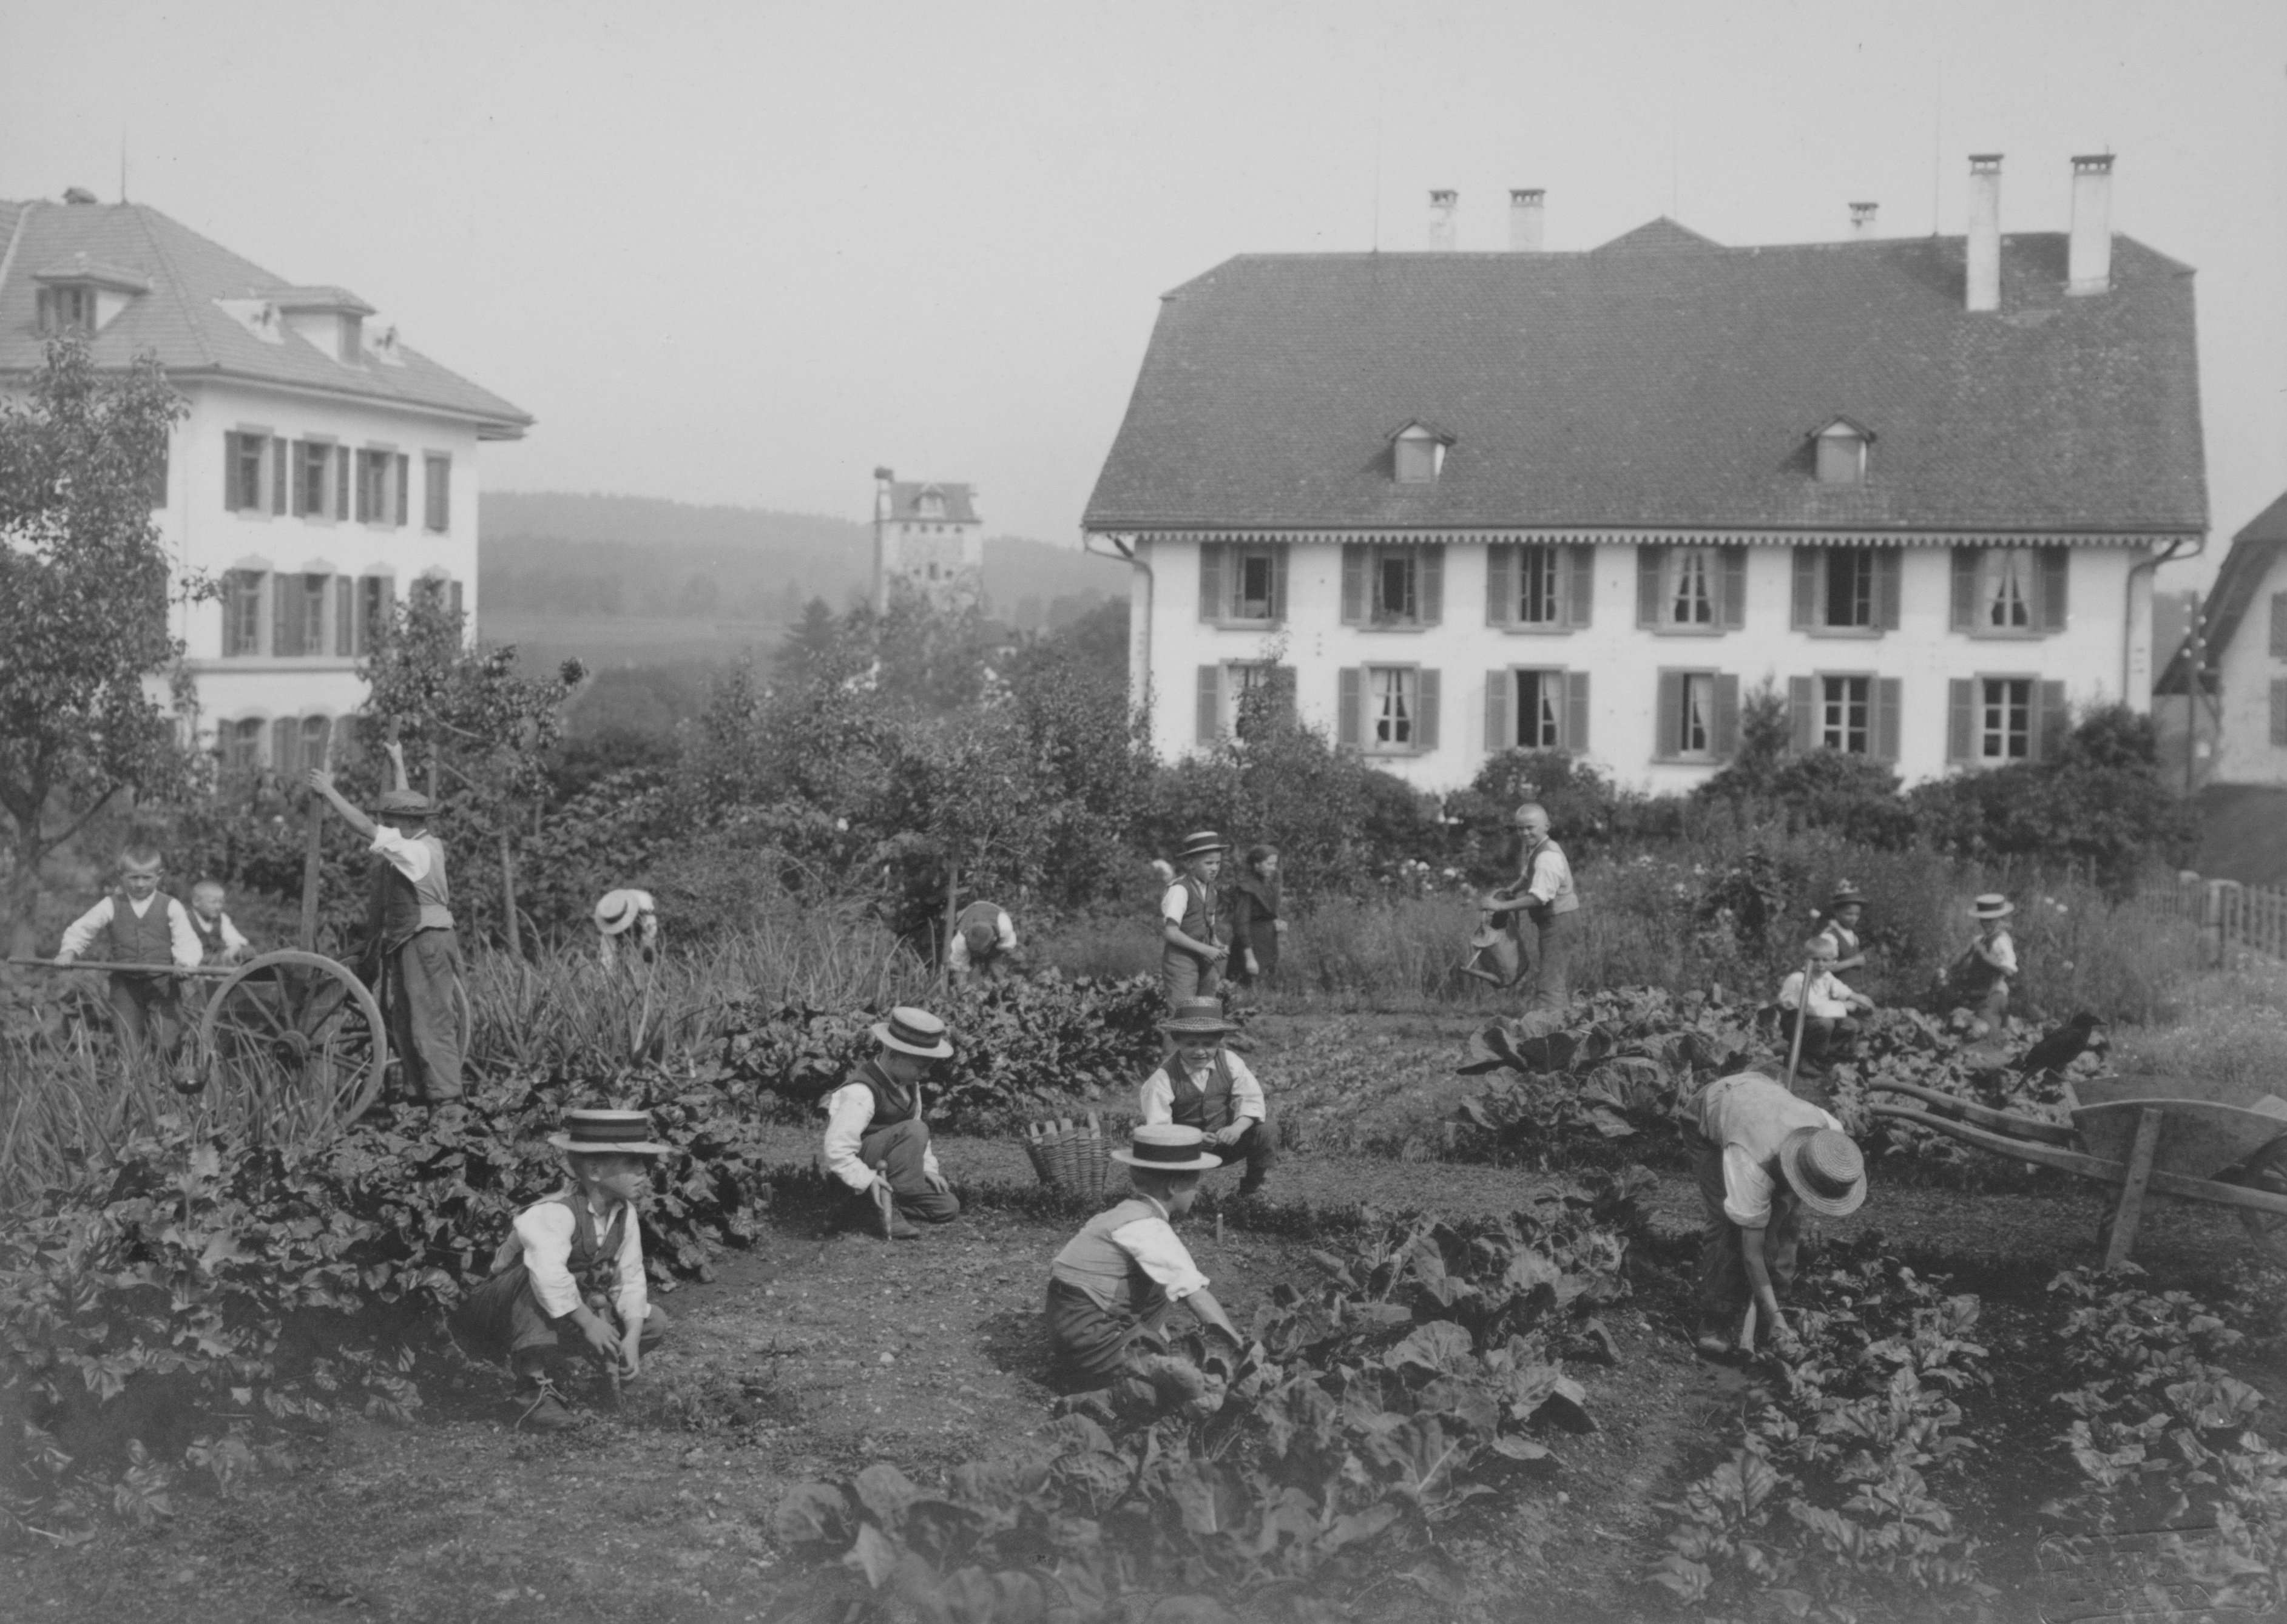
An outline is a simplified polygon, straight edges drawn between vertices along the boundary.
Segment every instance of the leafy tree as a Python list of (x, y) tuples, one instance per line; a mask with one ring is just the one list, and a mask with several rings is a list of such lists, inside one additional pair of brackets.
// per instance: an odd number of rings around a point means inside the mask
[[(125, 373), (99, 373), (81, 336), (51, 339), (23, 396), (0, 398), (0, 809), (10, 822), (4, 893), (13, 950), (31, 950), (41, 866), (48, 855), (123, 792), (156, 800), (185, 797), (199, 772), (181, 717), (194, 698), (167, 619), (171, 570), (152, 516), (154, 489), (163, 482), (169, 431), (186, 409), (153, 357), (139, 357)], [(186, 601), (208, 595), (195, 581), (181, 588)]]
[(1789, 706), (1768, 681), (1742, 701), (1739, 749), (1728, 765), (1693, 792), (1691, 801), (1697, 808), (1727, 808), (1743, 825), (1777, 816), (1795, 829), (1825, 829), (1856, 842), (1886, 849), (1901, 849), (1912, 844), (1919, 833), (1914, 812), (1902, 798), (1899, 777), (1886, 763), (1832, 749), (1794, 750)]

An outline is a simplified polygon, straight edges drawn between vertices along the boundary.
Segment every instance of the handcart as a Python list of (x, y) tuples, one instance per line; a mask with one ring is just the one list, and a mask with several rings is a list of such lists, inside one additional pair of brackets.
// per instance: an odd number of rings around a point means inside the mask
[(1988, 1151), (2120, 1186), (2117, 1202), (2100, 1224), (2098, 1241), (2108, 1269), (2126, 1261), (2133, 1250), (2146, 1194), (2153, 1191), (2236, 1210), (2255, 1244), (2273, 1261), (2287, 1265), (2287, 1098), (2257, 1090), (2175, 1077), (2117, 1076), (2070, 1081), (2066, 1084), (2070, 1124), (1997, 1110), (1916, 1085), (1892, 1082), (1869, 1083), (1868, 1092), (1910, 1096), (1930, 1108), (1881, 1103), (1869, 1105), (1872, 1115), (1933, 1130)]

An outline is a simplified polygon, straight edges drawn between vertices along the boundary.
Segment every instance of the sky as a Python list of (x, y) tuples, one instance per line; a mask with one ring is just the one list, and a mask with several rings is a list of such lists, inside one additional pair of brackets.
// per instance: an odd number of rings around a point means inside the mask
[(1663, 213), (1727, 244), (1833, 240), (1847, 234), (1847, 202), (1875, 199), (1886, 234), (1963, 231), (1968, 153), (2004, 153), (2003, 230), (2064, 229), (2070, 154), (2116, 152), (2114, 227), (2196, 268), (2212, 537), (2206, 560), (2164, 572), (2163, 587), (2203, 583), (2232, 532), (2287, 486), (2287, 6), (2277, 0), (1922, 0), (1909, 7), (1763, 0), (1577, 4), (923, 3), (344, 4), (0, 0), (0, 198), (120, 193), (149, 203), (289, 280), (349, 286), (421, 350), (536, 415), (526, 441), (487, 448), (483, 477), (492, 488), (590, 490), (866, 517), (873, 469), (977, 485), (987, 529), (1072, 543), (1165, 292), (1236, 253), (1421, 248), (1431, 187), (1459, 190), (1461, 248), (1504, 248), (1508, 188), (1547, 187), (1550, 248), (1585, 249)]

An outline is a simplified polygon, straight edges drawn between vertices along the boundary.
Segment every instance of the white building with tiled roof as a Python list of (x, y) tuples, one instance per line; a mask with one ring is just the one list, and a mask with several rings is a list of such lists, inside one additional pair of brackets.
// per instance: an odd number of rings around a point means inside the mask
[(415, 351), (371, 305), (341, 287), (292, 285), (145, 205), (98, 203), (74, 191), (65, 202), (0, 202), (0, 388), (37, 368), (46, 335), (67, 326), (85, 331), (99, 366), (119, 368), (151, 351), (190, 407), (169, 446), (166, 490), (154, 516), (181, 572), (208, 572), (224, 587), (220, 598), (176, 611), (200, 703), (199, 730), (233, 768), (297, 771), (320, 751), (335, 719), (357, 708), (364, 691), (354, 670), (380, 605), (417, 588), (437, 591), (476, 619), (479, 446), (521, 437), (533, 420), (523, 411)]
[(2150, 594), (2156, 564), (2199, 544), (2207, 529), (2191, 271), (2109, 229), (2109, 157), (2074, 160), (2070, 232), (2000, 233), (1998, 158), (1974, 158), (1968, 235), (1729, 248), (1662, 219), (1588, 252), (1541, 252), (1539, 193), (1521, 193), (1511, 252), (1452, 252), (1451, 194), (1437, 196), (1432, 252), (1240, 256), (1165, 295), (1131, 400), (1083, 517), (1091, 545), (1132, 559), (1130, 685), (1163, 754), (1224, 737), (1246, 690), (1268, 683), (1311, 723), (1427, 790), (1462, 785), (1499, 750), (1561, 746), (1643, 788), (1688, 790), (1736, 748), (1742, 698), (1768, 682), (1788, 704), (1796, 744), (1881, 759), (1909, 780), (2048, 753), (2082, 706), (2151, 702)]
[(893, 584), (910, 588), (948, 608), (974, 606), (981, 599), (983, 580), (983, 537), (973, 488), (968, 484), (897, 480), (890, 469), (875, 469), (874, 603), (877, 613), (886, 612)]

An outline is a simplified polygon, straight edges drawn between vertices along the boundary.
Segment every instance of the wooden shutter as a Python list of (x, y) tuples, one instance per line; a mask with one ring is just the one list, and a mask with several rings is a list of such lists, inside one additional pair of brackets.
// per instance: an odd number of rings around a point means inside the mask
[(2030, 753), (2035, 760), (2053, 761), (2061, 755), (2071, 726), (2066, 684), (2061, 681), (2041, 681), (2035, 685), (2037, 704)]
[(1485, 685), (1485, 748), (1490, 754), (1511, 749), (1515, 745), (1515, 733), (1510, 712), (1515, 682), (1510, 668), (1500, 668), (1487, 672)]
[(1790, 677), (1788, 681), (1788, 699), (1792, 748), (1799, 752), (1808, 752), (1817, 747), (1819, 741), (1817, 680), (1814, 677)]
[(1736, 754), (1738, 745), (1739, 724), (1739, 678), (1735, 674), (1718, 674), (1714, 678), (1713, 753), (1718, 758), (1727, 759)]
[(1282, 623), (1286, 619), (1289, 558), (1289, 546), (1281, 542), (1271, 548), (1271, 619)]
[(375, 465), (375, 453), (359, 450), (352, 454), (351, 466), (355, 483), (352, 496), (354, 516), (358, 522), (364, 523), (377, 519), (380, 516), (373, 510), (371, 497), (374, 493), (372, 475)]
[(1224, 619), (1226, 599), (1223, 580), (1226, 548), (1220, 544), (1202, 544), (1199, 549), (1199, 619), (1214, 623)]
[(2287, 747), (2287, 679), (2275, 679), (2269, 684), (2269, 743), (2275, 747)]
[(2273, 594), (2270, 602), (2269, 650), (2271, 657), (2287, 658), (2287, 591)]
[(334, 509), (336, 520), (347, 520), (350, 511), (351, 454), (349, 447), (338, 445), (335, 448), (334, 469), (336, 485), (334, 493)]
[(1200, 745), (1213, 745), (1223, 734), (1222, 712), (1222, 666), (1209, 664), (1198, 667), (1197, 703), (1195, 740)]
[(1977, 614), (1978, 571), (1981, 548), (1958, 546), (1951, 552), (1951, 630), (1968, 632), (1975, 628)]
[(233, 431), (226, 431), (225, 438), (226, 453), (225, 507), (226, 511), (235, 511), (238, 507), (238, 469), (239, 435)]
[(1561, 737), (1564, 749), (1576, 753), (1585, 753), (1589, 748), (1590, 733), (1589, 688), (1589, 672), (1574, 669), (1564, 674), (1564, 699), (1561, 724)]
[(2039, 558), (2040, 626), (2045, 632), (2061, 632), (2067, 628), (2069, 618), (2069, 579), (2070, 555), (2068, 548), (2056, 547), (2041, 549)]
[(1566, 548), (1566, 574), (1564, 588), (1563, 621), (1569, 627), (1586, 627), (1593, 622), (1596, 550), (1591, 544)]
[(1876, 623), (1879, 628), (1887, 631), (1898, 630), (1901, 625), (1903, 548), (1881, 548), (1874, 551), (1875, 571), (1874, 583)]
[(1361, 745), (1364, 679), (1364, 669), (1359, 667), (1341, 667), (1338, 673), (1337, 740), (1339, 745), (1355, 748)]
[(1514, 622), (1518, 594), (1515, 573), (1518, 562), (1518, 549), (1513, 546), (1497, 545), (1486, 548), (1487, 572), (1485, 624), (1502, 627)]
[(1902, 721), (1902, 679), (1879, 677), (1875, 682), (1875, 701), (1872, 745), (1873, 758), (1879, 761), (1894, 763), (1900, 760), (1900, 737)]
[(1640, 627), (1657, 628), (1661, 623), (1661, 592), (1665, 548), (1640, 544), (1636, 549), (1637, 569), (1637, 594), (1636, 623)]
[(395, 454), (395, 477), (394, 506), (390, 517), (392, 526), (401, 528), (407, 524), (409, 504), (409, 457), (404, 453)]
[(1658, 673), (1655, 726), (1655, 754), (1657, 759), (1675, 759), (1681, 753), (1680, 729), (1684, 674), (1664, 670)]
[(1439, 670), (1424, 668), (1417, 671), (1417, 698), (1414, 743), (1416, 750), (1426, 752), (1438, 748), (1440, 740), (1441, 681)]
[(1341, 550), (1341, 619), (1345, 624), (1364, 624), (1367, 617), (1366, 577), (1370, 548), (1358, 544), (1345, 544)]
[(1967, 762), (1974, 760), (1975, 679), (1950, 679), (1948, 684), (1948, 736), (1947, 756), (1950, 762)]
[(289, 509), (294, 516), (302, 516), (306, 513), (305, 493), (304, 486), (303, 470), (307, 456), (305, 442), (297, 440), (289, 443), (288, 485), (289, 490)]
[(1823, 623), (1818, 599), (1820, 579), (1821, 549), (1798, 545), (1792, 550), (1792, 585), (1791, 626), (1794, 629), (1816, 628)]
[(1747, 548), (1735, 547), (1718, 549), (1721, 564), (1721, 592), (1718, 624), (1722, 629), (1738, 629), (1744, 627), (1746, 591)]
[(1441, 545), (1418, 548), (1418, 600), (1420, 625), (1435, 626), (1442, 623), (1444, 549)]
[(291, 476), (289, 442), (282, 438), (273, 438), (269, 443), (273, 514), (283, 516), (289, 510)]
[(300, 577), (283, 573), (274, 573), (270, 577), (272, 591), (272, 656), (276, 657), (299, 655), (304, 651), (300, 646), (298, 606), (296, 602)]
[(336, 657), (351, 657), (358, 652), (355, 643), (355, 595), (353, 579), (347, 576), (336, 576), (333, 580), (334, 628), (334, 652)]
[(297, 765), (299, 725), (297, 718), (282, 716), (272, 723), (272, 768), (282, 780), (295, 776)]

